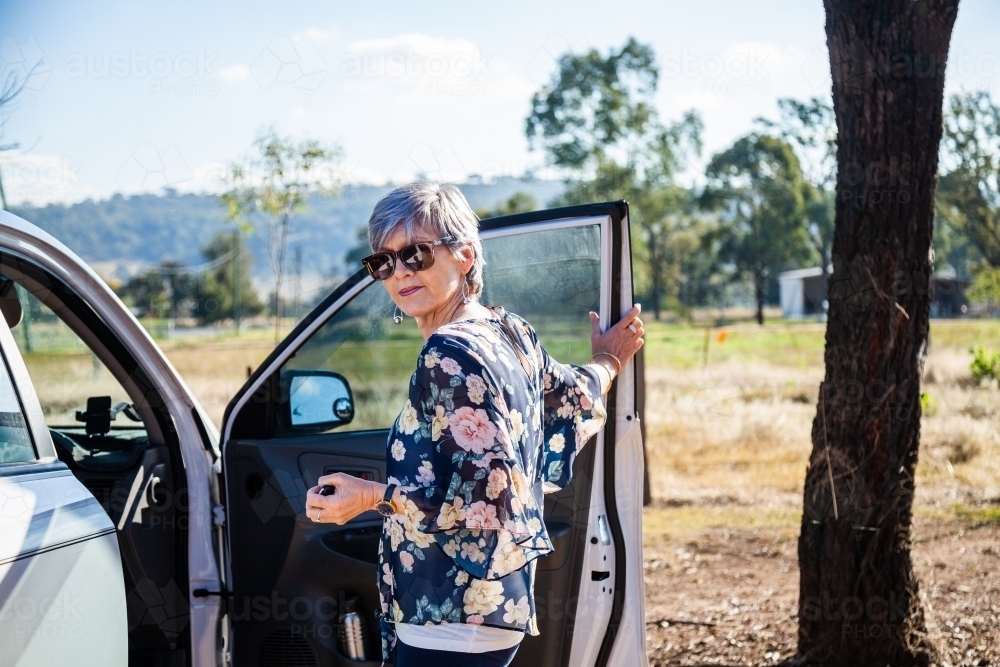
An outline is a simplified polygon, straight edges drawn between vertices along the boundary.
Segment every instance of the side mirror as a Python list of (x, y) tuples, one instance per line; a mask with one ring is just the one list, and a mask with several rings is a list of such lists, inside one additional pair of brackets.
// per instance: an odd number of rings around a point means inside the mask
[(22, 320), (23, 312), (22, 306), (14, 281), (1, 275), (0, 278), (0, 310), (9, 328), (13, 329)]
[(339, 373), (321, 370), (295, 370), (283, 372), (283, 380), (288, 390), (288, 424), (293, 430), (323, 431), (352, 422), (354, 415), (354, 406), (353, 397), (347, 380)]

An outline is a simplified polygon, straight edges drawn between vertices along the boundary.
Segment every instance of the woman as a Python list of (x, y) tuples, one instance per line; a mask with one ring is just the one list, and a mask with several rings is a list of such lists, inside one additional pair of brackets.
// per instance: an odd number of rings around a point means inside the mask
[[(586, 366), (563, 366), (547, 356), (530, 324), (501, 308), (479, 304), (484, 263), (476, 216), (457, 188), (420, 182), (394, 189), (379, 200), (369, 220), (369, 242), (378, 252), (362, 261), (371, 275), (381, 282), (400, 311), (414, 318), (425, 341), (410, 382), (409, 397), (391, 431), (387, 442), (387, 485), (340, 474), (322, 477), (307, 496), (307, 515), (314, 521), (342, 524), (366, 510), (377, 509), (386, 516), (379, 554), (379, 584), (382, 612), (383, 660), (396, 647), (396, 667), (504, 666), (510, 663), (524, 634), (537, 634), (533, 592), (535, 560), (553, 550), (543, 522), (543, 483), (551, 491), (568, 484), (574, 455), (604, 424), (606, 414), (602, 400), (614, 377), (644, 343), (638, 304), (617, 324), (602, 334), (597, 315), (591, 312), (593, 357)], [(326, 484), (336, 488), (332, 496), (319, 493)]]

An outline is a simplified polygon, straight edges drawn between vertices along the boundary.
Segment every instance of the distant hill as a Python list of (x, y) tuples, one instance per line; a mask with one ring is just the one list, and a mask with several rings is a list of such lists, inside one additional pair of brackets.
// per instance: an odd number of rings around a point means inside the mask
[[(104, 201), (85, 201), (78, 204), (15, 208), (14, 213), (54, 235), (89, 263), (103, 266), (102, 274), (123, 278), (140, 267), (170, 259), (190, 266), (204, 262), (201, 250), (216, 233), (233, 228), (224, 221), (224, 213), (216, 197), (168, 192), (163, 195), (114, 196)], [(301, 248), (303, 274), (331, 276), (345, 273), (342, 261), (344, 255), (355, 244), (355, 230), (365, 224), (377, 199), (389, 190), (389, 186), (347, 187), (338, 199), (314, 199), (305, 211), (292, 219), (287, 267), (292, 272), (296, 248)], [(493, 208), (516, 192), (525, 192), (534, 196), (543, 207), (563, 191), (561, 182), (502, 178), (490, 183), (467, 183), (459, 186), (474, 208)], [(259, 280), (271, 275), (266, 253), (267, 235), (263, 230), (247, 239), (255, 258), (254, 273)]]

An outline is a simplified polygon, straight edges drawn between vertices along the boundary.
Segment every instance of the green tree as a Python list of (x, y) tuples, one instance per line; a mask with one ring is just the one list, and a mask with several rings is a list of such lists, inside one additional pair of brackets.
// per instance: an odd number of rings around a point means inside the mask
[[(193, 295), (194, 302), (192, 313), (203, 323), (209, 324), (230, 318), (258, 315), (264, 311), (264, 307), (251, 282), (252, 256), (247, 250), (241, 233), (219, 232), (202, 250), (208, 266), (193, 282)], [(237, 242), (239, 243), (238, 264), (235, 260)]]
[(1000, 268), (981, 264), (976, 269), (971, 283), (966, 295), (970, 302), (984, 304), (991, 312), (1000, 302)]
[(768, 282), (781, 269), (792, 263), (807, 260), (810, 254), (806, 217), (807, 206), (817, 197), (815, 190), (804, 178), (792, 146), (781, 139), (763, 134), (751, 133), (735, 142), (730, 148), (714, 156), (706, 169), (708, 183), (700, 199), (707, 209), (719, 212), (721, 224), (715, 230), (715, 241), (719, 259), (732, 265), (734, 279), (750, 279), (754, 288), (758, 323), (763, 324)]
[(565, 173), (567, 188), (556, 204), (584, 203), (599, 200), (627, 199), (631, 203), (630, 214), (640, 242), (636, 248), (644, 266), (642, 282), (646, 282), (655, 318), (659, 318), (666, 295), (676, 288), (676, 265), (669, 262), (674, 255), (669, 250), (671, 234), (686, 220), (688, 195), (676, 180), (690, 155), (701, 153), (702, 119), (693, 110), (671, 126), (661, 123), (653, 103), (660, 75), (653, 48), (631, 38), (618, 50), (612, 49), (606, 57), (593, 49), (581, 55), (569, 53), (559, 57), (558, 69), (550, 82), (533, 95), (531, 111), (526, 121), (526, 134), (532, 148), (544, 151), (550, 164)]
[(136, 310), (140, 316), (152, 318), (161, 318), (168, 311), (169, 305), (167, 282), (161, 272), (155, 267), (150, 267), (129, 279), (121, 288), (120, 295), (125, 303)]
[(476, 215), (481, 219), (511, 215), (539, 210), (539, 205), (537, 199), (529, 193), (518, 191), (492, 209), (482, 208), (475, 211)]
[(227, 190), (221, 197), (222, 204), (227, 208), (227, 218), (237, 223), (245, 231), (249, 231), (262, 221), (268, 231), (268, 253), (274, 278), (275, 310), (275, 342), (279, 339), (282, 314), (281, 291), (284, 275), (290, 221), (295, 213), (304, 210), (309, 195), (316, 194), (332, 197), (338, 194), (340, 181), (338, 163), (343, 151), (339, 146), (324, 144), (316, 140), (308, 139), (297, 143), (290, 138), (280, 136), (271, 128), (258, 134), (251, 155), (229, 165), (227, 176)]
[(167, 296), (167, 316), (174, 318), (183, 316), (194, 289), (194, 282), (188, 268), (180, 262), (169, 260), (160, 263), (158, 270), (163, 277), (165, 284)]
[(809, 238), (821, 259), (823, 268), (830, 266), (833, 238), (835, 210), (835, 188), (837, 172), (837, 135), (835, 117), (831, 106), (818, 97), (805, 101), (787, 98), (778, 99), (779, 118), (777, 122), (762, 118), (756, 119), (770, 134), (774, 134), (791, 144), (795, 150), (805, 179), (815, 187), (817, 195), (807, 205), (806, 213)]
[(369, 243), (368, 236), (368, 228), (366, 224), (357, 228), (355, 232), (355, 245), (345, 253), (343, 261), (347, 274), (349, 275), (362, 268), (361, 260), (372, 253)]
[[(970, 264), (981, 256), (993, 267), (1000, 267), (1000, 108), (992, 100), (988, 91), (955, 94), (951, 97), (944, 114), (941, 158), (942, 168), (937, 189), (936, 213), (942, 224), (957, 232), (958, 238), (949, 239), (948, 256), (960, 249)], [(961, 248), (966, 240), (976, 250), (973, 254)], [(969, 265), (955, 269), (970, 269)]]

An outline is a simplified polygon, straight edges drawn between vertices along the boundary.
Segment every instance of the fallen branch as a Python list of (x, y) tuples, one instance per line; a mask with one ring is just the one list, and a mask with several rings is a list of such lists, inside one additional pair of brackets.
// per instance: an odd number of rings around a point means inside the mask
[(693, 626), (716, 627), (717, 623), (669, 619), (664, 618), (646, 622), (647, 625), (659, 625), (662, 627), (667, 627), (670, 625), (686, 625)]

